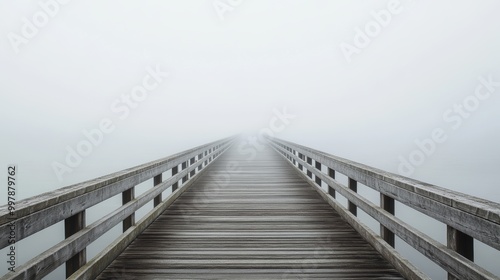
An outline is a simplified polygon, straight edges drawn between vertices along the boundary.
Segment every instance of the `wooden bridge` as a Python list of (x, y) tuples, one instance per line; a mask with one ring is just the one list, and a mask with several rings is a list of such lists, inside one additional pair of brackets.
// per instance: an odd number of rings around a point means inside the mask
[[(67, 279), (308, 279), (312, 278), (335, 279), (429, 279), (394, 248), (396, 235), (447, 271), (450, 279), (500, 279), (474, 262), (474, 239), (500, 251), (500, 205), (495, 203), (399, 176), (276, 138), (268, 139), (268, 145), (257, 153), (255, 157), (240, 152), (237, 138), (231, 137), (188, 150), (172, 156), (18, 202), (15, 218), (10, 217), (7, 206), (0, 207), (0, 249), (9, 246), (8, 239), (12, 229), (9, 225), (15, 223), (16, 242), (64, 220), (66, 239), (5, 275), (1, 279), (41, 279), (65, 263)], [(447, 244), (443, 245), (395, 216), (395, 201), (399, 201), (447, 225)], [(92, 224), (86, 225), (86, 209), (121, 193), (123, 205)], [(123, 233), (92, 259), (86, 259), (86, 247), (119, 223), (123, 223)], [(358, 182), (380, 193), (380, 204), (376, 205), (356, 192)], [(374, 232), (357, 217), (358, 208), (380, 222), (380, 232)], [(136, 222), (134, 212), (147, 203), (154, 203), (154, 209)], [(136, 197), (134, 186), (153, 178), (152, 188)], [(348, 176), (347, 187), (335, 179), (337, 173)], [(348, 201), (347, 208), (337, 201), (336, 196), (344, 196)], [(162, 193), (170, 189), (172, 193), (162, 198)]]

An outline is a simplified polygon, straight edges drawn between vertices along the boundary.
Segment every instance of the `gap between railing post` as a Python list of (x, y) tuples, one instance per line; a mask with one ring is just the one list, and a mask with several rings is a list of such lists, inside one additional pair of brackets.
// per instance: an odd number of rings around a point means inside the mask
[[(68, 238), (79, 231), (83, 229), (86, 225), (86, 209), (64, 220), (65, 230), (65, 238)], [(86, 263), (86, 248), (85, 248), (79, 252), (68, 260), (66, 262), (66, 278), (70, 277), (70, 276)]]
[[(348, 188), (354, 192), (357, 192), (357, 181), (351, 178), (349, 178), (348, 181)], [(348, 201), (348, 210), (355, 216), (357, 216), (357, 208), (355, 204), (350, 201)]]
[[(153, 182), (154, 186), (155, 187), (160, 184), (162, 183), (162, 174), (159, 174), (153, 178)], [(162, 202), (162, 193), (159, 194), (159, 195), (154, 198), (154, 208)]]
[[(395, 214), (395, 200), (392, 198), (383, 194), (380, 194), (380, 204), (383, 209), (393, 215)], [(395, 234), (381, 224), (380, 225), (380, 234), (381, 236), (390, 246), (395, 247)]]
[[(131, 187), (131, 188), (123, 192), (122, 193), (122, 204), (124, 205), (129, 202), (135, 199), (135, 187)], [(123, 227), (123, 232), (125, 232), (130, 227), (135, 225), (135, 212), (131, 214), (131, 215), (124, 219), (122, 223)]]
[[(448, 225), (447, 226), (447, 247), (452, 250), (456, 251), (459, 254), (463, 256), (471, 261), (474, 261), (474, 239), (470, 236)], [(458, 280), (460, 279), (448, 272), (448, 280)]]

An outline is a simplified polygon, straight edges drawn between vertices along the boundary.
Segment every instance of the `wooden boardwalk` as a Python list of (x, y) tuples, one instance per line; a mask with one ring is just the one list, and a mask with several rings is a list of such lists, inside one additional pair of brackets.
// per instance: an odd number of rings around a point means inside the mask
[(98, 279), (241, 279), (308, 279), (313, 278), (336, 279), (403, 279), (399, 273), (324, 201), (318, 193), (307, 183), (273, 150), (269, 147), (258, 153), (256, 159), (248, 160), (249, 155), (241, 155), (236, 147), (232, 147), (207, 169), (200, 179), (183, 194), (150, 226), (105, 270), (101, 273)]

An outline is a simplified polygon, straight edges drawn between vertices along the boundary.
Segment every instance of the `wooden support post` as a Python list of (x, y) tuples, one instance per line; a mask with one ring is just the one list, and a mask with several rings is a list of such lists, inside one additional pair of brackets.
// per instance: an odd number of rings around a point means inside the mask
[[(300, 162), (298, 165), (298, 167), (302, 172), (303, 170), (303, 166)], [(303, 155), (300, 153), (298, 153), (298, 157), (302, 160), (303, 160)]]
[[(383, 209), (393, 215), (395, 214), (395, 200), (392, 198), (383, 194), (380, 194), (380, 204)], [(381, 224), (380, 225), (380, 234), (381, 236), (390, 246), (395, 247), (395, 234)]]
[[(191, 178), (195, 175), (196, 171), (196, 169), (194, 169), (190, 172), (189, 176), (190, 174), (189, 178)], [(189, 166), (193, 165), (195, 162), (195, 157), (194, 157), (190, 159)]]
[[(123, 192), (122, 193), (122, 204), (125, 204), (129, 202), (135, 198), (135, 187), (133, 187)], [(132, 213), (131, 215), (124, 219), (122, 223), (123, 227), (123, 232), (124, 232), (129, 228), (135, 225), (135, 213)]]
[[(321, 171), (322, 166), (320, 162), (316, 161), (315, 162), (315, 167), (318, 171), (322, 172)], [(317, 176), (315, 176), (315, 183), (321, 187), (322, 183), (321, 179)]]
[[(203, 157), (203, 153), (202, 153), (198, 155), (198, 161), (201, 161)], [(203, 163), (201, 163), (198, 167), (198, 171), (200, 171), (203, 167)]]
[[(330, 186), (328, 186), (328, 193), (334, 198), (336, 198), (336, 194), (335, 189), (334, 189)], [(333, 179), (335, 179), (335, 170), (334, 170), (330, 168), (328, 168), (328, 175)]]
[[(172, 176), (176, 175), (178, 172), (178, 166), (176, 166), (172, 168)], [(176, 183), (173, 183), (172, 187), (172, 191), (173, 193), (176, 189), (177, 191), (178, 186), (178, 182), (174, 182)]]
[[(447, 247), (452, 250), (456, 251), (458, 253), (471, 261), (474, 261), (474, 241), (472, 237), (450, 226), (447, 226)], [(458, 280), (460, 279), (449, 273), (448, 274), (448, 280)]]
[[(183, 162), (181, 166), (182, 170), (185, 170), (187, 167), (187, 163), (189, 162), (185, 161), (187, 162)], [(188, 178), (188, 174), (186, 174), (182, 179), (182, 180), (183, 185), (186, 181), (187, 183)]]
[[(308, 157), (307, 157), (306, 161), (308, 164), (309, 165), (312, 167), (312, 158)], [(308, 168), (307, 171), (307, 176), (312, 179), (312, 173)]]
[[(153, 179), (154, 186), (156, 186), (162, 183), (162, 174), (156, 175)], [(159, 195), (154, 198), (154, 207), (158, 206), (162, 201), (162, 193), (159, 194)]]
[[(84, 210), (64, 220), (65, 230), (65, 238), (68, 238), (79, 231), (83, 229), (86, 225), (86, 214), (85, 210)], [(86, 249), (82, 250), (68, 260), (66, 263), (66, 278), (70, 277), (70, 276), (86, 263)]]
[[(348, 183), (348, 185), (349, 189), (355, 192), (357, 192), (357, 181), (356, 181), (353, 179), (349, 178)], [(355, 216), (357, 216), (357, 208), (355, 204), (350, 201), (348, 201), (348, 210)]]

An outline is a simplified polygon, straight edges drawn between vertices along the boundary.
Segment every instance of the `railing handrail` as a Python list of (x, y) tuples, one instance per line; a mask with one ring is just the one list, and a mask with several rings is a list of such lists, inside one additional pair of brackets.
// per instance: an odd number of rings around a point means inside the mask
[[(233, 137), (230, 137), (219, 140), (177, 153), (166, 157), (109, 174), (82, 182), (67, 186), (18, 201), (16, 203), (16, 219), (24, 217), (45, 208), (47, 208), (89, 192), (95, 191), (100, 188), (105, 187), (113, 183), (162, 165), (168, 163), (183, 162), (183, 159), (196, 155), (198, 151), (215, 144), (223, 142)], [(8, 205), (2, 205), (0, 208), (0, 226), (11, 222), (12, 220), (9, 214)]]
[[(395, 252), (387, 253), (386, 245), (394, 246), (394, 238), (395, 234), (430, 259), (448, 271), (452, 278), (456, 275), (465, 279), (500, 279), (473, 262), (473, 239), (476, 239), (500, 251), (500, 224), (499, 220), (500, 204), (428, 184), (411, 179), (339, 157), (291, 142), (275, 138), (269, 138), (271, 145), (296, 168), (305, 179), (319, 191), (322, 196), (356, 228), (364, 232), (363, 236), (370, 240), (376, 248), (385, 248), (378, 251), (388, 258), (392, 258)], [(448, 247), (440, 243), (401, 220), (394, 215), (394, 204), (395, 200), (421, 212), (447, 225)], [(371, 231), (359, 227), (361, 221), (356, 218), (358, 207), (379, 222), (381, 226), (380, 236)], [(357, 193), (357, 181), (381, 193), (380, 207)], [(345, 186), (335, 180), (335, 171), (344, 174), (348, 179), (349, 186)], [(347, 209), (339, 204), (334, 197), (337, 191), (349, 201)], [(421, 279), (412, 268), (408, 267), (406, 277), (413, 279)], [(328, 195), (320, 187), (322, 181), (328, 185)], [(322, 171), (322, 165), (328, 167), (328, 175)], [(401, 267), (401, 260), (394, 260), (393, 264)], [(376, 238), (383, 238), (385, 244), (379, 244)]]
[[(15, 269), (17, 271), (8, 273), (0, 279), (21, 279), (34, 278), (38, 279), (46, 275), (65, 262), (67, 278), (77, 271), (81, 274), (96, 276), (97, 269), (80, 269), (86, 262), (86, 247), (117, 224), (122, 222), (124, 234), (120, 238), (121, 246), (125, 246), (143, 230), (182, 193), (205, 168), (231, 145), (236, 136), (233, 136), (193, 148), (170, 156), (98, 178), (43, 194), (23, 200), (20, 207), (16, 210), (15, 217), (6, 217), (6, 207), (2, 207), (1, 218), (9, 221), (0, 226), (0, 249), (9, 246), (8, 239), (3, 236), (9, 234), (11, 229), (8, 225), (15, 224), (15, 237), (17, 242), (58, 222), (64, 220), (66, 239)], [(85, 213), (86, 209), (122, 192), (123, 205), (90, 225), (85, 224)], [(154, 208), (139, 222), (135, 224), (135, 212), (147, 203), (154, 200)], [(134, 189), (135, 186), (149, 179), (154, 179), (153, 187), (136, 198)], [(101, 266), (110, 262), (111, 258), (95, 259), (91, 261)], [(162, 192), (172, 186), (172, 194), (166, 199), (162, 201)], [(119, 251), (108, 246), (104, 251), (109, 255), (115, 256)], [(168, 170), (172, 170), (171, 176), (163, 181), (162, 174)]]
[(401, 188), (417, 193), (428, 198), (461, 210), (462, 211), (478, 216), (494, 223), (500, 224), (500, 203), (498, 203), (470, 195), (441, 187), (389, 172), (357, 162), (333, 155), (285, 140), (274, 138), (275, 141), (301, 148), (296, 150), (308, 151), (312, 154), (322, 155), (326, 159), (330, 159), (336, 164), (343, 165), (356, 170), (365, 172), (367, 176), (371, 176)]

